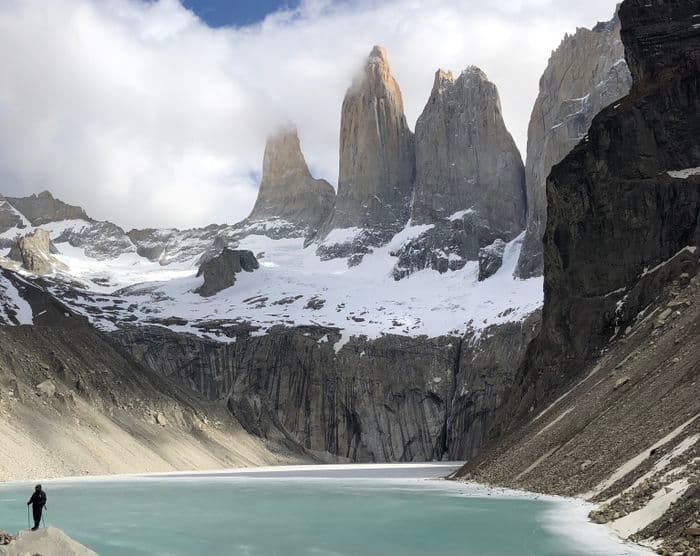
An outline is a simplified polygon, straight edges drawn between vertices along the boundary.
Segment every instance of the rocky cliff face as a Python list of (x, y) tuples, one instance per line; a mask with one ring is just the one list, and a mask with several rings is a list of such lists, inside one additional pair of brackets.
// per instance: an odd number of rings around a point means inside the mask
[(586, 134), (593, 118), (602, 109), (627, 94), (631, 85), (631, 77), (624, 58), (624, 49), (620, 36), (620, 20), (616, 15), (611, 21), (599, 24), (592, 29), (580, 28), (571, 36), (567, 35), (550, 59), (547, 67), (540, 81), (540, 91), (532, 113), (528, 130), (528, 139), (526, 173), (528, 206), (527, 231), (516, 275), (525, 278), (543, 274), (542, 242), (547, 216), (545, 182), (553, 166), (562, 160)]
[(361, 74), (354, 80), (343, 101), (341, 117), (338, 195), (333, 216), (322, 229), (321, 237), (325, 237), (331, 229), (355, 227), (371, 229), (374, 233), (367, 238), (370, 243), (379, 244), (387, 241), (408, 221), (410, 200), (413, 190), (415, 171), (414, 139), (405, 118), (401, 90), (391, 74), (386, 51), (380, 47), (374, 47)]
[[(497, 89), (478, 68), (469, 67), (455, 80), (450, 73), (438, 70), (430, 98), (416, 125), (416, 185), (412, 208), (412, 223), (433, 226), (395, 253), (398, 259), (394, 273), (395, 278), (399, 279), (415, 271), (430, 268), (442, 272), (461, 268), (470, 260), (477, 260), (481, 248), (513, 240), (525, 227), (526, 200), (524, 167), (516, 146), (504, 123)], [(497, 270), (496, 259), (492, 257), (491, 274)]]
[(11, 249), (8, 256), (9, 258), (22, 264), (25, 269), (30, 272), (37, 275), (43, 275), (48, 274), (57, 269), (63, 269), (66, 267), (52, 256), (53, 249), (48, 232), (42, 229), (37, 229), (32, 233), (28, 234), (20, 238)]
[(431, 223), (448, 218), (459, 211), (470, 209), (482, 216), (491, 227), (513, 237), (524, 228), (526, 206), (523, 163), (515, 144), (503, 121), (498, 91), (481, 70), (470, 66), (455, 80), (449, 72), (438, 70), (430, 97), (416, 124), (415, 144), (416, 154), (416, 184), (412, 210), (412, 221), (417, 224)]
[[(634, 82), (629, 95), (596, 115), (584, 140), (552, 170), (547, 183), (548, 220), (544, 241), (545, 295), (542, 332), (530, 347), (506, 403), (495, 419), (491, 448), (464, 471), (482, 479), (565, 494), (581, 493), (590, 488), (589, 497), (598, 501), (615, 495), (616, 520), (639, 505), (634, 496), (642, 496), (642, 506), (652, 497), (668, 494), (660, 480), (657, 449), (668, 455), (668, 468), (680, 467), (690, 483), (698, 480), (684, 463), (676, 444), (695, 430), (691, 425), (700, 410), (698, 403), (697, 310), (700, 262), (700, 55), (699, 0), (625, 0), (619, 10), (626, 55)], [(645, 538), (670, 530), (667, 524), (693, 518), (692, 491), (670, 516), (661, 514), (639, 535)], [(612, 473), (634, 456), (639, 463), (623, 475)], [(641, 527), (628, 524), (626, 535), (640, 530), (646, 521), (640, 517)], [(646, 470), (650, 479), (641, 483)]]
[(84, 210), (80, 207), (67, 204), (57, 199), (47, 190), (37, 195), (32, 195), (28, 197), (6, 197), (6, 200), (26, 217), (32, 225), (37, 226), (51, 222), (77, 219), (86, 220), (90, 220)]
[(170, 332), (164, 328), (132, 327), (113, 334), (116, 340), (137, 359), (165, 376), (214, 400), (223, 401), (247, 430), (255, 435), (274, 438), (281, 435), (309, 449), (359, 461), (421, 461), (446, 458), (462, 460), (477, 452), (492, 424), (496, 409), (501, 405), (528, 344), (538, 328), (539, 316), (535, 315), (523, 322), (491, 327), (482, 336), (421, 338), (388, 335), (375, 340), (353, 337), (339, 347), (339, 331), (321, 327), (280, 328), (264, 336), (237, 336), (236, 342), (225, 344)]
[(248, 219), (253, 222), (280, 219), (288, 222), (299, 228), (305, 235), (314, 235), (320, 224), (331, 216), (335, 200), (335, 191), (327, 181), (312, 178), (302, 152), (296, 130), (292, 128), (285, 128), (268, 139), (264, 155), (262, 180), (255, 205)]
[(9, 202), (1, 198), (0, 199), (0, 233), (3, 233), (12, 228), (22, 229), (27, 226), (26, 220), (22, 216)]
[(604, 344), (615, 332), (625, 328), (658, 294), (660, 285), (653, 280), (654, 272), (663, 274), (684, 268), (699, 252), (700, 175), (679, 176), (676, 171), (700, 167), (700, 145), (697, 140), (700, 129), (700, 99), (698, 92), (700, 32), (693, 27), (694, 2), (659, 2), (659, 13), (641, 1), (628, 1), (620, 8), (625, 46), (634, 82), (630, 94), (598, 115), (589, 129), (587, 140), (578, 145), (564, 161), (553, 169), (546, 188), (549, 218), (545, 235), (545, 305), (541, 346), (558, 346), (574, 365), (566, 364), (572, 370)]

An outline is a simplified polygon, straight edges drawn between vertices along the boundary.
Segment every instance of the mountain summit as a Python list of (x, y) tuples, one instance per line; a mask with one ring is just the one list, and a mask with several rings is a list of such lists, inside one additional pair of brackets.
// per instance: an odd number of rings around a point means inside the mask
[(287, 126), (268, 138), (264, 154), (262, 178), (256, 202), (248, 220), (255, 221), (279, 218), (299, 227), (315, 232), (319, 225), (331, 215), (335, 199), (335, 191), (327, 181), (313, 178), (302, 153), (296, 129)]
[(415, 159), (412, 134), (406, 120), (400, 88), (391, 73), (385, 48), (375, 46), (366, 61), (363, 71), (354, 80), (344, 98), (341, 117), (338, 195), (334, 215), (324, 229), (324, 235), (334, 228), (361, 227), (379, 230), (381, 239), (387, 240), (407, 222), (409, 215), (409, 205), (414, 183)]
[(503, 120), (499, 95), (496, 87), (481, 69), (470, 65), (455, 81), (451, 73), (438, 69), (430, 97), (416, 124), (416, 188), (412, 210), (412, 221), (419, 224), (430, 223), (449, 217), (460, 210), (473, 209), (493, 227), (514, 232), (524, 229), (526, 206), (523, 163), (514, 141), (507, 129)]

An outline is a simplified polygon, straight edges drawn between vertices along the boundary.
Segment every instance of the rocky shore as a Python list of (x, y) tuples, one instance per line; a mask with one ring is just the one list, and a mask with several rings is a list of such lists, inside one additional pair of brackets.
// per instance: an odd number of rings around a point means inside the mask
[(34, 531), (26, 530), (20, 531), (15, 537), (0, 531), (0, 556), (98, 556), (95, 552), (77, 542), (55, 527), (49, 527)]

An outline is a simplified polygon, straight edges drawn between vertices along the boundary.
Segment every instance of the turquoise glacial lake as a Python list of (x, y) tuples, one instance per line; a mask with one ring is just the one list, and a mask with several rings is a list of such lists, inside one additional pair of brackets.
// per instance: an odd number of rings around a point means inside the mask
[[(516, 495), (438, 479), (453, 470), (454, 464), (363, 466), (315, 466), (230, 472), (47, 481), (43, 483), (49, 499), (46, 521), (103, 556), (309, 556), (416, 556), (640, 556), (652, 553), (617, 539), (604, 527), (586, 522), (587, 508), (583, 503), (569, 500)], [(32, 491), (32, 484), (9, 483), (0, 485), (0, 528), (11, 532), (27, 527), (26, 503)]]

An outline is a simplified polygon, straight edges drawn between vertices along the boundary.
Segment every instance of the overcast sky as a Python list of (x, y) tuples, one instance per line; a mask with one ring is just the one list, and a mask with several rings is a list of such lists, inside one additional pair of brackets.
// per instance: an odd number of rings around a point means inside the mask
[(437, 67), (459, 72), (468, 65), (479, 65), (500, 90), (505, 120), (524, 154), (527, 124), (540, 77), (552, 50), (557, 47), (565, 33), (612, 17), (616, 0), (341, 0), (306, 0), (297, 8), (270, 12), (258, 23), (211, 28), (198, 17), (194, 0), (185, 8), (176, 0), (0, 0), (0, 194), (21, 195), (48, 189), (65, 201), (83, 206), (94, 218), (109, 219), (125, 227), (205, 225), (212, 222), (235, 222), (247, 216), (255, 199), (266, 135), (288, 119), (298, 124), (303, 151), (314, 174), (337, 183), (340, 108), (345, 90), (374, 43), (386, 46), (393, 72), (403, 92), (408, 121), (412, 128), (428, 97)]

